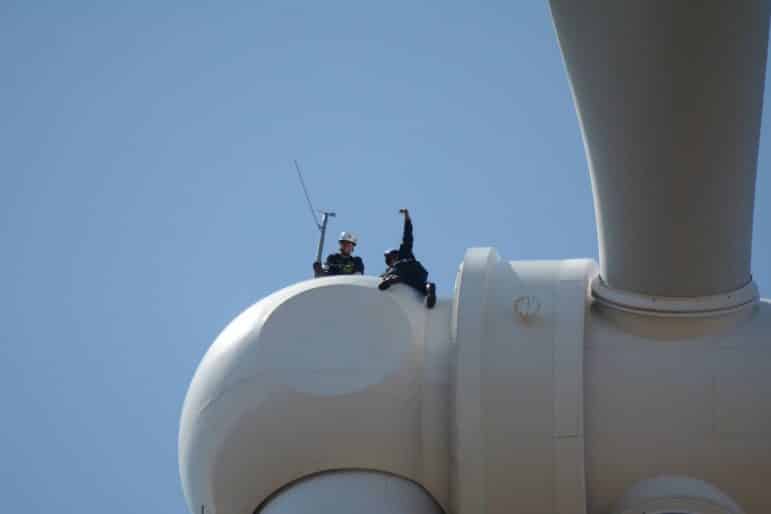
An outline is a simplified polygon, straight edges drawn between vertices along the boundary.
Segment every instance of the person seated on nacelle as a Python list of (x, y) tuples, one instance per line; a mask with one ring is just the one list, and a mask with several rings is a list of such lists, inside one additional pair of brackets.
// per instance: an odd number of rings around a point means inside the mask
[(361, 258), (352, 254), (357, 243), (357, 237), (348, 232), (341, 232), (339, 239), (340, 249), (338, 253), (330, 254), (327, 258), (324, 266), (318, 261), (313, 263), (314, 272), (316, 277), (339, 275), (364, 274), (364, 264)]
[(413, 254), (413, 226), (407, 209), (399, 209), (404, 216), (404, 225), (402, 242), (399, 248), (390, 249), (383, 253), (387, 269), (381, 276), (381, 281), (377, 288), (381, 290), (386, 290), (393, 284), (402, 282), (412, 287), (425, 297), (425, 303), (428, 308), (433, 308), (436, 302), (436, 288), (434, 282), (427, 282), (428, 272)]

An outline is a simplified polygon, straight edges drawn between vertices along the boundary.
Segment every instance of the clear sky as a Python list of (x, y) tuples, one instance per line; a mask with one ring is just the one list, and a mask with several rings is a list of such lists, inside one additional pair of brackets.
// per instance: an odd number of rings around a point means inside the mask
[[(330, 231), (350, 230), (361, 235), (358, 250), (371, 274), (382, 271), (382, 250), (399, 242), (399, 207), (410, 207), (415, 221), (417, 255), (430, 270), (441, 295), (448, 295), (466, 247), (494, 246), (508, 259), (553, 259), (598, 256), (590, 183), (576, 116), (546, 3), (493, 1), (475, 7), (466, 2), (284, 2), (0, 2), (0, 300), (0, 400), (0, 490), (4, 512), (61, 512), (129, 514), (186, 512), (177, 471), (177, 430), (181, 405), (192, 374), (211, 341), (230, 319), (261, 296), (309, 276), (318, 238), (290, 162), (299, 159), (317, 207), (337, 210)], [(755, 216), (753, 271), (764, 296), (771, 296), (771, 135), (764, 115)]]

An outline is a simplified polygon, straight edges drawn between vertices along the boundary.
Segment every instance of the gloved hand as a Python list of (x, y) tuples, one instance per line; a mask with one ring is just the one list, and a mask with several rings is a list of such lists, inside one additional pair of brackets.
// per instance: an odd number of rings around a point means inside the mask
[(382, 291), (388, 289), (392, 285), (400, 282), (400, 278), (395, 275), (388, 275), (383, 277), (378, 285), (378, 289)]
[(317, 261), (313, 263), (313, 269), (316, 274), (320, 273), (324, 270), (322, 270), (322, 266), (320, 262)]

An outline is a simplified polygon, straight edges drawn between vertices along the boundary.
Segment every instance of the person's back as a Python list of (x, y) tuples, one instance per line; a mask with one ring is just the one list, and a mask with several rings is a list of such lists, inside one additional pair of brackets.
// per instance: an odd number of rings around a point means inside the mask
[(428, 272), (420, 262), (411, 254), (404, 256), (400, 255), (388, 265), (386, 271), (381, 276), (381, 278), (392, 277), (399, 277), (400, 281), (418, 289), (425, 287), (426, 281), (428, 276)]

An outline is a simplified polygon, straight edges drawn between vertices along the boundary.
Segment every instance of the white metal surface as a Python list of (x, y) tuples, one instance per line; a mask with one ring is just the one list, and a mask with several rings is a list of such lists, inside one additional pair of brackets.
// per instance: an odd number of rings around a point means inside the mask
[(711, 317), (729, 313), (750, 307), (759, 301), (759, 292), (754, 280), (739, 289), (720, 294), (700, 297), (658, 297), (610, 288), (604, 282), (598, 274), (592, 281), (591, 287), (594, 298), (599, 302), (609, 307), (634, 313), (664, 317)]
[[(278, 292), (245, 311), (218, 337), (197, 371), (184, 406), (180, 439), (180, 463), (184, 489), (192, 512), (204, 505), (208, 514), (249, 512), (280, 488), (297, 479), (325, 470), (362, 469), (385, 471), (419, 482), (446, 508), (451, 504), (450, 490), (454, 491), (455, 512), (497, 512), (514, 506), (532, 512), (576, 512), (574, 505), (585, 503), (583, 447), (582, 350), (588, 282), (595, 267), (590, 261), (505, 263), (490, 249), (474, 249), (465, 257), (453, 302), (440, 301), (434, 310), (424, 309), (416, 292), (399, 285), (384, 293), (376, 289), (377, 280), (371, 277), (335, 277), (304, 282)], [(542, 307), (524, 320), (511, 311), (512, 300), (526, 294)], [(528, 473), (511, 473), (514, 455), (521, 464), (527, 463)]]
[(660, 476), (639, 482), (629, 489), (613, 510), (613, 514), (675, 514), (679, 513), (696, 514), (744, 514), (740, 507), (728, 497), (714, 486), (703, 481), (680, 476)]
[(347, 276), (306, 281), (273, 294), (241, 314), (217, 338), (197, 370), (183, 408), (179, 445), (181, 480), (192, 513), (199, 513), (202, 505), (208, 514), (251, 513), (265, 498), (291, 481), (325, 470), (368, 469), (384, 471), (419, 482), (441, 503), (447, 503), (449, 464), (447, 415), (449, 303), (440, 301), (432, 311), (424, 308), (418, 295), (408, 287), (397, 285), (385, 292), (377, 291), (375, 277)]
[(585, 436), (587, 451), (586, 464), (590, 512), (603, 513), (635, 483), (662, 474), (675, 474), (710, 482), (731, 497), (749, 514), (762, 514), (771, 508), (771, 491), (767, 486), (771, 470), (771, 350), (771, 303), (764, 301), (734, 313), (712, 318), (657, 318), (632, 314), (595, 304), (587, 325), (585, 357)]
[[(771, 504), (771, 489), (764, 487), (771, 472), (771, 356), (771, 304), (765, 301), (713, 318), (659, 318), (633, 314), (591, 302), (587, 289), (596, 269), (591, 261), (504, 262), (490, 249), (471, 249), (463, 261), (453, 301), (440, 301), (435, 310), (424, 309), (416, 292), (400, 285), (381, 293), (373, 277), (334, 277), (305, 282), (274, 294), (241, 314), (219, 337), (199, 367), (184, 406), (180, 439), (180, 466), (189, 508), (196, 514), (204, 505), (208, 514), (248, 514), (275, 492), (296, 480), (325, 470), (358, 469), (391, 473), (421, 484), (449, 514), (522, 512), (558, 514), (571, 512), (604, 513), (634, 484), (660, 474), (674, 474), (710, 482), (752, 514), (762, 514)], [(511, 308), (515, 299), (524, 295), (541, 304), (538, 314), (523, 319)]]
[[(454, 455), (453, 513), (492, 512), (520, 512), (552, 514), (580, 514), (585, 504), (583, 418), (583, 334), (589, 279), (596, 273), (593, 262), (587, 260), (565, 261), (505, 262), (490, 248), (468, 250), (462, 266), (454, 301), (453, 340), (456, 347), (453, 448)], [(512, 300), (524, 296), (540, 306), (539, 313), (523, 319), (505, 306), (511, 305)]]
[(357, 470), (344, 470), (315, 475), (299, 481), (283, 489), (273, 497), (259, 510), (257, 514), (444, 514), (440, 507), (424, 489), (415, 483), (395, 476), (382, 473)]

